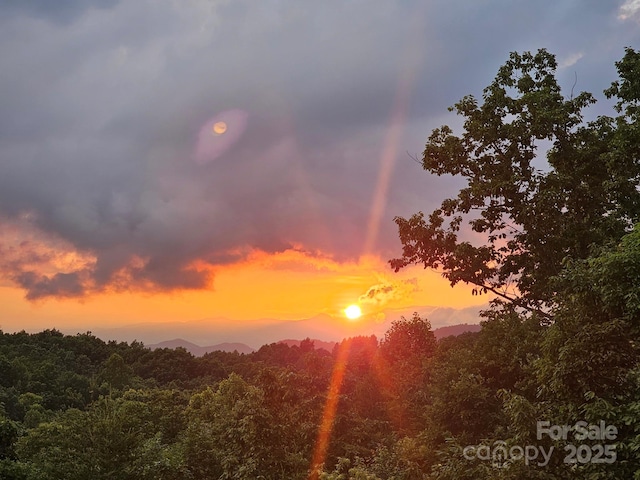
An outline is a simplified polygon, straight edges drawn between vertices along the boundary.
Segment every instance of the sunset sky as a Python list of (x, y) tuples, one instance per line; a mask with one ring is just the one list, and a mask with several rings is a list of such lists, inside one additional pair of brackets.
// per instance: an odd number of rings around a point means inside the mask
[(640, 47), (640, 0), (538, 0), (328, 1), (108, 0), (30, 0), (0, 3), (0, 330), (57, 328), (81, 331), (139, 323), (225, 318), (235, 323), (263, 318), (298, 320), (323, 315), (344, 319), (344, 307), (360, 303), (365, 318), (383, 325), (397, 312), (431, 306), (462, 308), (486, 303), (463, 285), (452, 290), (439, 274), (416, 266), (394, 274), (386, 262), (402, 252), (393, 217), (431, 210), (457, 191), (457, 181), (428, 175), (412, 157), (420, 157), (429, 132), (444, 123), (459, 127), (461, 121), (446, 110), (466, 93), (479, 96), (510, 52), (546, 48), (559, 58), (558, 78), (566, 93), (590, 90), (600, 101), (589, 114), (611, 113), (602, 91), (615, 79), (615, 65), (627, 46)]

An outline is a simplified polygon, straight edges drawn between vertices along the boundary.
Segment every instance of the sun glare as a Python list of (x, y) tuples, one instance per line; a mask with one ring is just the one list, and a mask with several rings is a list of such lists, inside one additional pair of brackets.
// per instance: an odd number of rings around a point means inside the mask
[(362, 311), (358, 305), (349, 305), (344, 311), (347, 318), (351, 320), (355, 320), (362, 316)]

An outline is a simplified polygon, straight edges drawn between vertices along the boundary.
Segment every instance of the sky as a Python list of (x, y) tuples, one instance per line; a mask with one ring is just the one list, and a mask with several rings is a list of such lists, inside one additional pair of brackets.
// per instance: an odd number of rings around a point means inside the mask
[(511, 51), (534, 51), (543, 47), (558, 56), (558, 78), (567, 96), (571, 90), (592, 92), (600, 101), (590, 115), (612, 113), (602, 92), (615, 78), (615, 64), (627, 47), (640, 48), (640, 0), (438, 0), (426, 1), (352, 0), (348, 1), (242, 0), (58, 0), (0, 1), (0, 330), (56, 328), (81, 331), (149, 322), (180, 322), (219, 318), (238, 323), (264, 318), (299, 320), (323, 315), (339, 319), (348, 304), (360, 303), (365, 318), (384, 326), (396, 312), (434, 306), (464, 309), (486, 303), (463, 286), (451, 289), (438, 273), (413, 266), (394, 274), (386, 262), (402, 253), (393, 217), (431, 210), (458, 191), (456, 180), (428, 175), (416, 161), (431, 130), (445, 123), (458, 128), (462, 122), (446, 109), (466, 94), (480, 95)]

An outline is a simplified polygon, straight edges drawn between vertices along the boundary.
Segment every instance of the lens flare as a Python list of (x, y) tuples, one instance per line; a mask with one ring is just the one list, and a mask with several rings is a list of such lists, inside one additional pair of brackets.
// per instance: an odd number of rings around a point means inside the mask
[(343, 341), (339, 347), (330, 382), (324, 407), (322, 418), (315, 445), (310, 470), (309, 480), (319, 480), (320, 476), (320, 470), (325, 462), (334, 423), (337, 411), (340, 394), (346, 368), (349, 355), (351, 342), (347, 341)]
[(212, 128), (213, 133), (216, 135), (220, 135), (224, 134), (227, 130), (227, 126), (226, 122), (222, 121), (214, 123), (214, 124)]
[(193, 153), (193, 160), (200, 165), (204, 165), (218, 158), (226, 153), (242, 136), (246, 128), (248, 117), (248, 113), (239, 109), (232, 109), (220, 113), (211, 118), (201, 126), (197, 137), (197, 141)]

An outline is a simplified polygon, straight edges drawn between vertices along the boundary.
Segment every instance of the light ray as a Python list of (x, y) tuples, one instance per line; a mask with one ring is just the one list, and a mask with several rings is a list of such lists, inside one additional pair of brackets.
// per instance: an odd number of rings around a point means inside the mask
[(390, 367), (387, 361), (378, 355), (374, 360), (373, 365), (374, 374), (382, 395), (388, 406), (387, 413), (389, 419), (392, 424), (395, 431), (401, 431), (405, 430), (407, 413), (402, 402), (400, 400), (400, 395), (397, 384), (393, 381), (396, 377)]
[(399, 79), (389, 126), (380, 158), (380, 164), (378, 178), (371, 207), (365, 240), (363, 255), (371, 254), (375, 246), (378, 235), (380, 223), (386, 206), (389, 186), (395, 165), (398, 146), (403, 133), (406, 120), (409, 102), (420, 59), (417, 38), (422, 25), (423, 12), (416, 12), (415, 19), (408, 41), (408, 47), (404, 52), (403, 64)]
[[(380, 160), (380, 168), (370, 213), (363, 252), (363, 256), (370, 255), (375, 246), (382, 216), (386, 205), (389, 185), (395, 164), (397, 148), (404, 129), (410, 96), (417, 69), (420, 52), (416, 46), (420, 43), (416, 41), (421, 28), (425, 12), (421, 9), (416, 12), (408, 40), (408, 48), (404, 52), (404, 61), (396, 94), (389, 128)], [(342, 341), (334, 367), (327, 397), (310, 467), (309, 480), (318, 480), (320, 472), (324, 464), (335, 419), (342, 384), (349, 354), (350, 341)], [(394, 390), (390, 373), (382, 364), (376, 368), (378, 380), (383, 388), (390, 393)], [(397, 425), (402, 424), (403, 412), (389, 412), (392, 422)]]
[(319, 480), (319, 471), (322, 467), (325, 461), (331, 435), (338, 405), (341, 388), (349, 355), (350, 345), (350, 341), (343, 341), (339, 348), (331, 379), (316, 442), (310, 468), (309, 480)]

